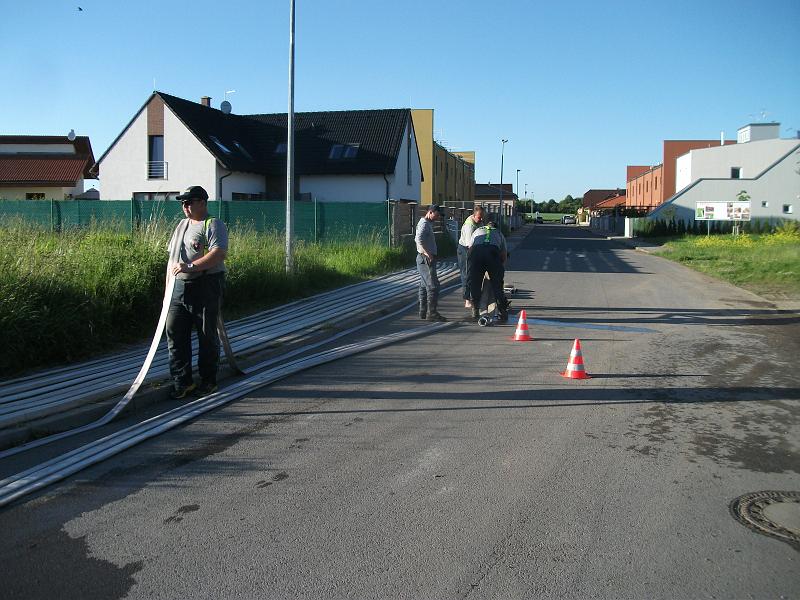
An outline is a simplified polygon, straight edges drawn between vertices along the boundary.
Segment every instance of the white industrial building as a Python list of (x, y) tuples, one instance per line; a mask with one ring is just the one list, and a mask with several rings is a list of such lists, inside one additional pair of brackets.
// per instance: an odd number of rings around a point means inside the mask
[(693, 150), (679, 157), (676, 163), (676, 194), (650, 213), (649, 217), (693, 221), (697, 202), (736, 201), (742, 191), (751, 199), (751, 218), (776, 220), (782, 218), (797, 219), (800, 208), (800, 139), (779, 139), (779, 123), (755, 123), (740, 128), (737, 133), (737, 143)]

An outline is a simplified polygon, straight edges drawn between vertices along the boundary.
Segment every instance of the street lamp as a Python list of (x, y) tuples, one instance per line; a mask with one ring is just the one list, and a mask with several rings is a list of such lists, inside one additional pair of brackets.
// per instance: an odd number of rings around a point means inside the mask
[(289, 82), (287, 124), (287, 165), (286, 178), (287, 182), (286, 191), (286, 231), (285, 254), (285, 269), (287, 274), (291, 275), (294, 271), (293, 248), (293, 238), (294, 216), (293, 205), (294, 175), (294, 94), (295, 72), (294, 62), (295, 54), (294, 44), (295, 30), (295, 0), (290, 0), (289, 35)]
[(503, 171), (504, 149), (504, 145), (509, 141), (506, 139), (501, 139), (501, 164), (500, 185), (499, 208), (499, 226), (502, 231), (503, 219)]

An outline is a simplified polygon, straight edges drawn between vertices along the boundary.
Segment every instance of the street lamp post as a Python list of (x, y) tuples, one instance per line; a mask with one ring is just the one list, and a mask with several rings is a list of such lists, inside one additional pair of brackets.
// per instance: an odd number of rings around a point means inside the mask
[(294, 269), (293, 252), (293, 232), (294, 220), (293, 201), (294, 179), (294, 64), (295, 4), (294, 0), (290, 0), (289, 65), (289, 82), (287, 124), (287, 166), (286, 177), (287, 181), (286, 194), (286, 231), (285, 254), (285, 269), (287, 274), (292, 274)]
[(504, 150), (505, 143), (509, 141), (506, 139), (501, 139), (501, 164), (500, 185), (499, 208), (499, 226), (502, 231), (503, 219), (503, 172)]

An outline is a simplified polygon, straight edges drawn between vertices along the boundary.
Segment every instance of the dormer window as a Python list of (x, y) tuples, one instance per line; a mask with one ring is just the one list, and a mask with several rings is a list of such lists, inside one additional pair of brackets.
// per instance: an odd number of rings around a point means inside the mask
[(356, 157), (360, 144), (336, 144), (331, 147), (329, 155), (329, 159), (333, 160), (346, 159), (351, 159)]
[(209, 139), (216, 144), (218, 148), (224, 152), (226, 154), (232, 154), (232, 151), (217, 138), (216, 136), (211, 135), (210, 134)]
[(252, 156), (244, 147), (241, 143), (235, 140), (234, 139), (233, 144), (237, 149), (238, 149), (241, 154), (251, 161), (254, 160)]

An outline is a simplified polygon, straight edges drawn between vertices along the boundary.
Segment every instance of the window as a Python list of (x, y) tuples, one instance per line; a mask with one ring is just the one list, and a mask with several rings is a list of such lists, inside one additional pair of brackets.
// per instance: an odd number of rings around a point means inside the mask
[(133, 192), (133, 200), (140, 201), (161, 201), (174, 200), (175, 198), (180, 192), (174, 191), (176, 192)]
[(163, 135), (150, 135), (148, 138), (148, 179), (164, 179), (167, 177), (164, 150), (164, 139)]
[(768, 201), (761, 201), (761, 207), (764, 208), (768, 208)]
[(209, 138), (214, 144), (226, 154), (232, 154), (232, 151), (215, 136), (211, 135), (210, 134)]
[(657, 190), (658, 188), (658, 179), (656, 176), (654, 179), (654, 190)]
[(287, 152), (287, 144), (286, 142), (282, 142), (277, 144), (274, 153), (277, 154), (286, 154)]
[(409, 119), (406, 130), (407, 132), (407, 141), (406, 139), (407, 146), (406, 150), (407, 172), (407, 185), (412, 185), (411, 147), (412, 143), (411, 123)]
[(43, 193), (26, 193), (25, 198), (26, 196), (26, 200), (44, 200), (45, 198), (45, 194)]
[(739, 179), (741, 176), (741, 168), (739, 167), (731, 167), (731, 179)]
[(263, 193), (245, 193), (233, 192), (231, 197), (233, 201), (243, 201), (262, 200), (266, 199)]
[(791, 204), (784, 204), (783, 207), (783, 213), (786, 214), (792, 214), (793, 212), (793, 208)]
[(355, 158), (358, 152), (359, 144), (333, 144), (329, 153), (329, 159), (333, 160), (348, 159)]

